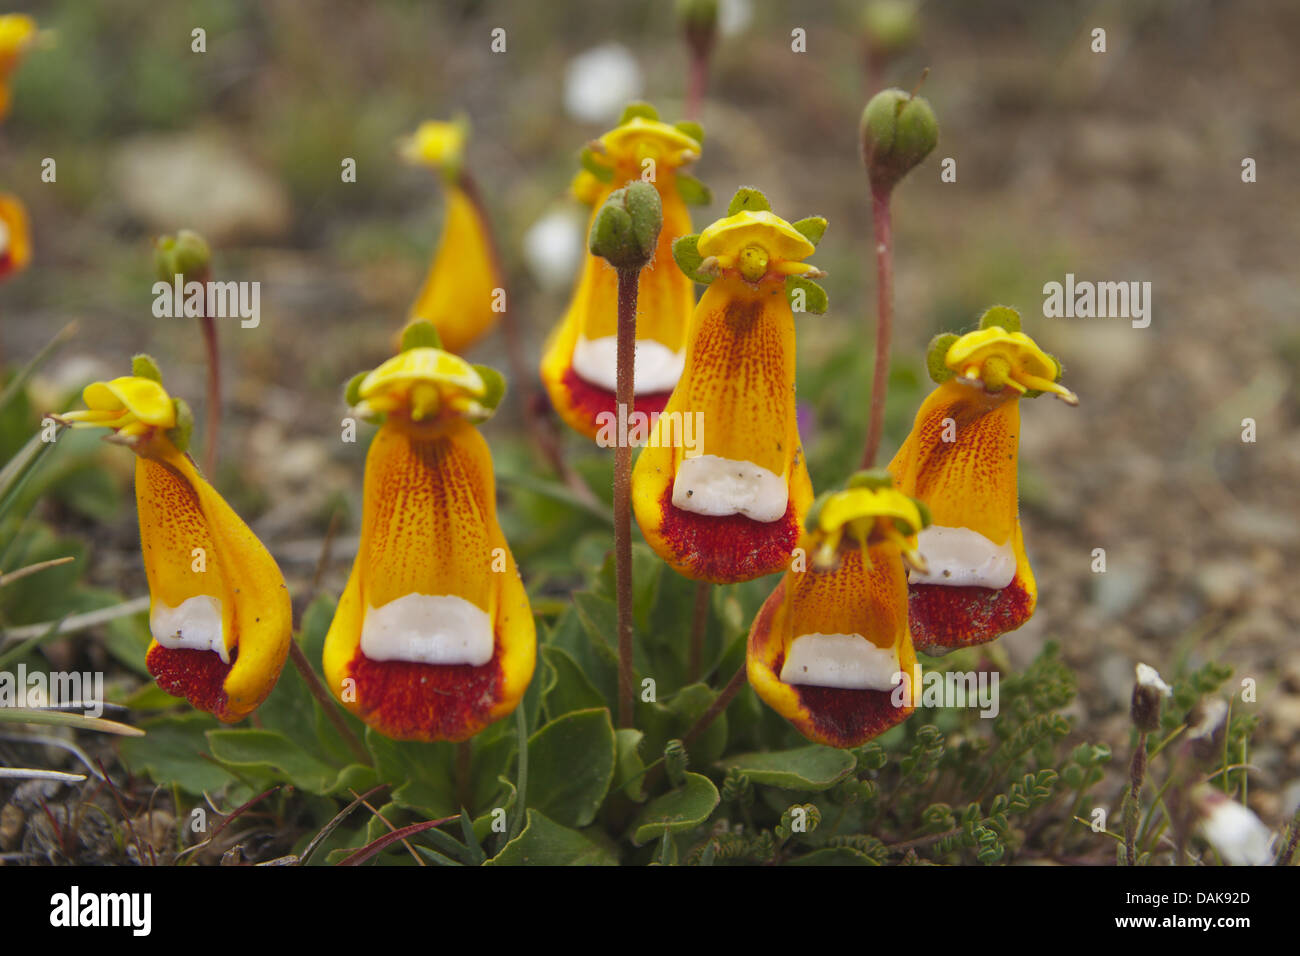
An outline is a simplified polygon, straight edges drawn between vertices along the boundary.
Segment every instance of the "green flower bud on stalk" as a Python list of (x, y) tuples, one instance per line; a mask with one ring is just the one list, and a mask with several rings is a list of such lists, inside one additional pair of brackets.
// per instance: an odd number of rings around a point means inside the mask
[(191, 230), (181, 230), (174, 236), (163, 236), (155, 240), (155, 265), (159, 278), (170, 283), (177, 275), (196, 281), (209, 272), (211, 260), (210, 248), (202, 236)]
[(938, 130), (936, 119), (928, 101), (898, 89), (889, 89), (876, 94), (868, 103), (862, 115), (860, 127), (863, 157), (874, 193), (888, 193), (912, 169), (925, 159), (937, 144)]
[(916, 0), (871, 0), (863, 9), (861, 23), (869, 50), (876, 56), (892, 56), (902, 53), (917, 43), (920, 33), (919, 9)]
[(707, 56), (715, 40), (718, 15), (718, 0), (677, 0), (676, 7), (677, 18), (687, 42), (696, 56)]
[(662, 202), (656, 189), (648, 183), (637, 181), (611, 193), (595, 217), (589, 236), (589, 248), (592, 254), (604, 257), (614, 268), (638, 270), (644, 268), (653, 257), (663, 220)]

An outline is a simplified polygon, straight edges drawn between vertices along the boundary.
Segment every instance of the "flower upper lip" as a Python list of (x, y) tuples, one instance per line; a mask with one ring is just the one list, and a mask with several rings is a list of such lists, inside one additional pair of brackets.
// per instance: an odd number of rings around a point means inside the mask
[(356, 405), (360, 414), (367, 415), (406, 410), (415, 421), (431, 418), (444, 409), (473, 420), (479, 420), (491, 414), (491, 410), (479, 401), (487, 396), (488, 386), (476, 368), (454, 354), (430, 346), (406, 349), (363, 377), (358, 390), (361, 401)]
[(64, 413), (59, 419), (75, 426), (99, 426), (108, 427), (127, 435), (142, 435), (150, 428), (171, 429), (177, 425), (175, 406), (171, 398), (161, 384), (151, 379), (137, 376), (122, 376), (109, 381), (92, 383), (84, 389), (83, 397), (88, 409)]
[(626, 159), (638, 161), (644, 158), (654, 158), (657, 163), (665, 163), (674, 166), (681, 166), (698, 158), (701, 150), (701, 142), (674, 126), (642, 116), (633, 116), (629, 120), (610, 130), (596, 140), (601, 152), (610, 160)]
[[(1056, 362), (1027, 335), (1020, 331), (1011, 332), (999, 326), (990, 326), (963, 335), (951, 344), (944, 359), (946, 366), (964, 381), (992, 385), (1000, 388), (1005, 384), (1021, 394), (1029, 390), (1050, 392), (1070, 404), (1077, 405), (1079, 400), (1073, 392), (1058, 384), (1060, 369)], [(996, 370), (988, 365), (991, 359), (996, 365)]]

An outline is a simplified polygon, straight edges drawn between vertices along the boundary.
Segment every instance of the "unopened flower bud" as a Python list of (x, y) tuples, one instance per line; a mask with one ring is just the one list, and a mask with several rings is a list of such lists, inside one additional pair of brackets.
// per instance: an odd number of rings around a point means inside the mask
[(936, 118), (927, 101), (898, 89), (889, 89), (876, 94), (868, 103), (862, 115), (860, 127), (863, 159), (867, 168), (873, 192), (888, 192), (913, 168), (923, 161), (937, 144), (938, 130)]
[(920, 34), (918, 3), (914, 0), (871, 0), (863, 9), (861, 22), (869, 52), (875, 56), (893, 56), (904, 52), (916, 43)]
[(618, 269), (642, 269), (653, 257), (663, 220), (662, 201), (655, 187), (639, 180), (611, 193), (595, 217), (589, 236), (589, 248), (592, 254), (603, 257)]
[(155, 263), (158, 276), (161, 280), (171, 282), (177, 274), (195, 282), (210, 270), (211, 253), (210, 248), (202, 236), (191, 230), (181, 230), (174, 236), (162, 236), (155, 241)]
[(1211, 760), (1219, 756), (1222, 750), (1223, 737), (1226, 732), (1226, 720), (1228, 713), (1228, 704), (1219, 697), (1208, 697), (1199, 701), (1183, 720), (1187, 727), (1187, 740), (1193, 755), (1200, 760)]
[(698, 57), (707, 56), (715, 40), (718, 15), (718, 0), (678, 0), (676, 7), (677, 17), (686, 40), (692, 51)]
[(1172, 695), (1171, 689), (1162, 679), (1155, 669), (1143, 663), (1137, 663), (1136, 668), (1136, 679), (1131, 701), (1131, 717), (1135, 726), (1141, 731), (1148, 732), (1156, 730), (1159, 726), (1162, 699)]

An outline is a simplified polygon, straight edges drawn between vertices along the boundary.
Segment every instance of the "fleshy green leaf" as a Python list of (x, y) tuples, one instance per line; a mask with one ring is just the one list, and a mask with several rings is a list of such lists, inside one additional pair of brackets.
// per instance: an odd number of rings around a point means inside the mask
[(546, 714), (552, 719), (571, 712), (606, 707), (607, 703), (576, 662), (564, 649), (553, 646), (542, 646), (541, 653), (554, 670), (556, 678), (554, 684), (545, 697)]
[(613, 866), (618, 864), (617, 856), (611, 849), (584, 834), (554, 822), (536, 809), (528, 809), (526, 828), (485, 865), (601, 866)]
[(616, 751), (614, 729), (607, 708), (572, 712), (550, 722), (537, 731), (529, 740), (528, 806), (536, 808), (563, 825), (578, 827), (586, 826), (594, 820), (613, 778)]
[(218, 761), (240, 769), (255, 769), (268, 771), (273, 778), (286, 780), (301, 789), (318, 794), (327, 793), (339, 775), (337, 770), (304, 750), (283, 734), (271, 731), (239, 728), (211, 730), (206, 735), (213, 755)]
[(142, 723), (147, 736), (123, 740), (118, 746), (122, 760), (133, 773), (145, 773), (157, 783), (174, 783), (190, 794), (215, 793), (234, 779), (230, 772), (210, 759), (210, 748), (204, 732), (220, 728), (220, 724), (209, 714), (190, 712), (179, 716), (159, 718)]
[(856, 759), (851, 752), (821, 745), (814, 745), (787, 751), (750, 753), (729, 757), (720, 762), (726, 770), (734, 767), (756, 784), (762, 784), (786, 789), (818, 792), (828, 789), (849, 775), (856, 767)]
[(700, 774), (687, 772), (683, 786), (658, 797), (646, 805), (638, 816), (634, 825), (633, 841), (639, 846), (661, 837), (666, 833), (677, 833), (693, 829), (706, 821), (721, 800), (718, 790), (708, 778)]

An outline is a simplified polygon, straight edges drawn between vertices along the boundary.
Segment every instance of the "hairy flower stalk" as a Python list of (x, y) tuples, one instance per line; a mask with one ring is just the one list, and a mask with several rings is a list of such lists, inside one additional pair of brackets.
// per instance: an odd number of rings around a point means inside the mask
[[(588, 242), (591, 253), (606, 260), (617, 271), (617, 311), (616, 398), (620, 419), (630, 412), (633, 404), (638, 290), (641, 272), (653, 257), (663, 223), (663, 207), (658, 191), (646, 183), (636, 182), (611, 193), (594, 217)], [(625, 728), (632, 727), (634, 702), (630, 483), (631, 477), (631, 446), (624, 440), (616, 443), (613, 487), (619, 660), (619, 725)]]
[[(211, 253), (207, 242), (197, 233), (190, 230), (181, 230), (174, 236), (163, 236), (155, 241), (155, 264), (158, 278), (169, 284), (178, 281), (183, 285), (189, 282), (207, 283), (211, 278)], [(221, 420), (221, 380), (220, 357), (215, 319), (205, 307), (199, 321), (204, 340), (208, 371), (206, 403), (206, 422), (203, 460), (205, 470), (210, 474), (215, 473), (217, 443)]]
[(166, 394), (155, 362), (146, 356), (136, 356), (132, 375), (89, 385), (82, 394), (88, 410), (66, 413), (58, 418), (75, 427), (108, 427), (115, 432), (109, 439), (132, 449), (136, 455), (135, 485), (143, 556), (151, 596), (150, 628), (153, 639), (146, 657), (147, 668), (165, 692), (182, 697), (226, 722), (236, 722), (251, 713), (273, 689), (292, 642), (292, 611), (284, 579), (271, 555), (196, 469), (187, 452), (193, 423), (187, 404)]
[(1148, 665), (1139, 662), (1136, 666), (1136, 677), (1131, 702), (1131, 718), (1138, 731), (1138, 738), (1130, 766), (1130, 790), (1124, 807), (1125, 853), (1126, 865), (1133, 866), (1137, 864), (1136, 834), (1141, 808), (1141, 791), (1144, 784), (1147, 762), (1147, 739), (1149, 733), (1159, 728), (1162, 699), (1172, 696), (1172, 690), (1161, 678), (1158, 672)]
[(860, 124), (862, 155), (868, 173), (872, 202), (877, 281), (877, 313), (874, 367), (868, 430), (862, 462), (864, 470), (873, 467), (882, 436), (893, 320), (893, 278), (891, 196), (895, 185), (928, 155), (937, 142), (938, 129), (933, 113), (925, 99), (891, 88), (875, 95), (866, 106)]

